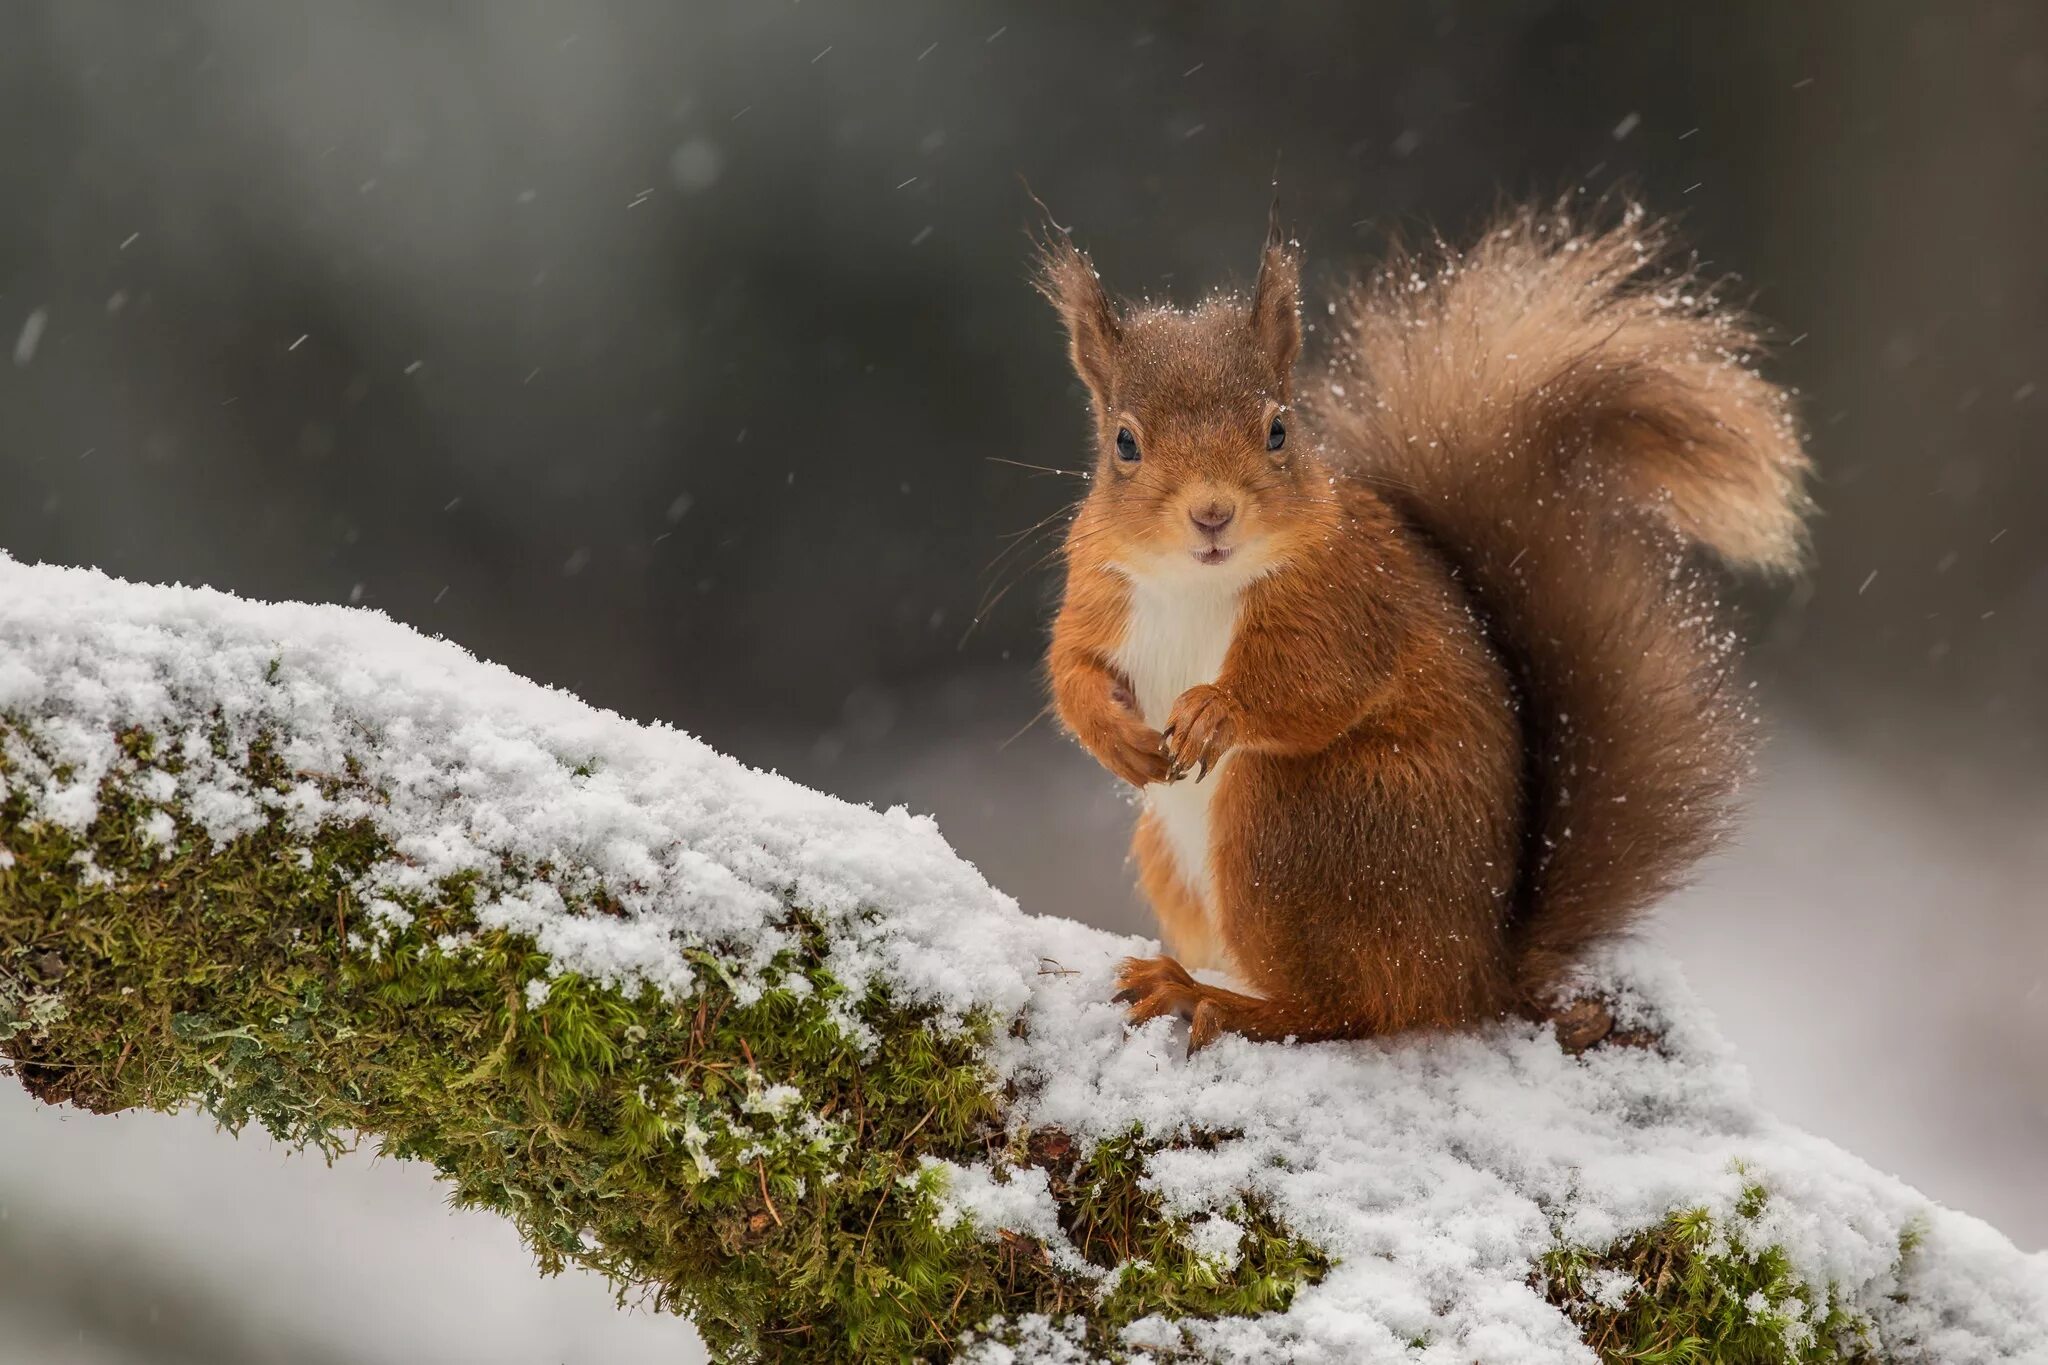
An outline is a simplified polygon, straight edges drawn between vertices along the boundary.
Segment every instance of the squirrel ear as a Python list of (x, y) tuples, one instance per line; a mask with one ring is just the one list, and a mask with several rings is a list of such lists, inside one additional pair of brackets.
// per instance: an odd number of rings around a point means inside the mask
[(1263, 351), (1271, 360), (1284, 389), (1291, 387), (1291, 372), (1300, 350), (1302, 337), (1299, 307), (1299, 257), (1293, 246), (1280, 240), (1277, 231), (1269, 235), (1252, 301), (1249, 326)]
[(1049, 232), (1040, 252), (1036, 286), (1061, 315), (1069, 333), (1071, 361), (1076, 372), (1089, 389), (1100, 414), (1109, 411), (1114, 388), (1115, 356), (1122, 334), (1121, 324), (1088, 258), (1062, 233)]

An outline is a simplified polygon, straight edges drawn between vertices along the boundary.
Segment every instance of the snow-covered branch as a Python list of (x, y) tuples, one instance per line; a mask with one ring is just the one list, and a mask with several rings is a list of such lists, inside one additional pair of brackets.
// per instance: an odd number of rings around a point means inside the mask
[(1639, 948), (1597, 963), (1590, 980), (1640, 1044), (1566, 1053), (1548, 1027), (1507, 1023), (1472, 1036), (1280, 1048), (1227, 1039), (1190, 1059), (1167, 1022), (1129, 1032), (1108, 998), (1111, 966), (1140, 943), (1021, 910), (951, 852), (929, 819), (850, 805), (741, 765), (672, 728), (632, 724), (362, 610), (248, 603), (204, 590), (136, 586), (0, 558), (0, 1051), (34, 1094), (103, 1111), (190, 1106), (329, 1148), (365, 1137), (436, 1166), (462, 1199), (514, 1218), (546, 1268), (583, 1262), (692, 1316), (716, 1350), (744, 1357), (1070, 1359), (1154, 1353), (1220, 1360), (1581, 1361), (1694, 1336), (1712, 1359), (2017, 1359), (2048, 1338), (2048, 1262), (1756, 1109), (1738, 1068), (1669, 969)]

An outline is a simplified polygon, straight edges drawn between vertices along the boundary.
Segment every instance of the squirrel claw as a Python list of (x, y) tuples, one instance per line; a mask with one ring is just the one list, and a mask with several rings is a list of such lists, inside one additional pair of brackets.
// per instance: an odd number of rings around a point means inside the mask
[(1115, 1003), (1126, 1006), (1129, 1023), (1135, 1026), (1162, 1016), (1176, 1016), (1189, 1021), (1187, 1052), (1190, 1057), (1232, 1029), (1228, 1003), (1217, 998), (1216, 990), (1197, 981), (1176, 959), (1163, 956), (1146, 959), (1126, 958), (1119, 966), (1116, 981), (1120, 988), (1112, 998)]
[(1237, 743), (1241, 714), (1233, 698), (1213, 684), (1201, 684), (1186, 690), (1175, 704), (1170, 722), (1161, 735), (1162, 745), (1171, 765), (1172, 781), (1192, 775), (1197, 782), (1203, 781)]
[(1112, 998), (1115, 1003), (1125, 1005), (1130, 1023), (1139, 1024), (1164, 1015), (1191, 1017), (1200, 1001), (1201, 987), (1175, 959), (1161, 956), (1147, 959), (1127, 958), (1120, 964), (1116, 978), (1119, 989)]

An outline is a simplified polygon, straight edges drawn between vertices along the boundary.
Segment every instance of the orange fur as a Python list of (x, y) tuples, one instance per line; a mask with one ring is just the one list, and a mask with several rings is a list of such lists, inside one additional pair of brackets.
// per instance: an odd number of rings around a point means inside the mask
[(1805, 464), (1781, 393), (1744, 364), (1748, 334), (1690, 281), (1654, 271), (1656, 236), (1634, 216), (1602, 233), (1527, 212), (1490, 231), (1471, 252), (1396, 263), (1342, 301), (1338, 347), (1292, 401), (1300, 334), (1294, 254), (1272, 242), (1250, 302), (1218, 296), (1191, 310), (1115, 307), (1070, 242), (1048, 245), (1040, 285), (1062, 314), (1094, 414), (1099, 465), (1066, 540), (1067, 583), (1048, 658), (1054, 703), (1068, 730), (1151, 804), (1133, 844), (1141, 879), (1175, 951), (1204, 966), (1223, 958), (1254, 995), (1195, 983), (1172, 958), (1126, 963), (1120, 985), (1136, 1019), (1172, 1011), (1193, 1019), (1196, 1045), (1226, 1029), (1261, 1038), (1354, 1036), (1469, 1025), (1552, 995), (1577, 957), (1673, 884), (1718, 831), (1745, 757), (1745, 717), (1727, 699), (1729, 655), (1685, 546), (1702, 544), (1732, 564), (1789, 567), (1799, 553)]

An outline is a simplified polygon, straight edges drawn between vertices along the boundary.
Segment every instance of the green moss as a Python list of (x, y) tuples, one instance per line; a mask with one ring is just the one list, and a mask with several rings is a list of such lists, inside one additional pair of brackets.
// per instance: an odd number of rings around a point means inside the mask
[[(1011, 1143), (984, 1055), (994, 1018), (949, 1027), (877, 989), (854, 1001), (823, 966), (825, 946), (800, 904), (787, 907), (793, 940), (756, 993), (737, 991), (714, 944), (695, 954), (700, 987), (685, 1003), (560, 975), (529, 939), (477, 924), (478, 879), (454, 878), (402, 904), (411, 920), (398, 930), (372, 923), (350, 888), (392, 852), (369, 823), (333, 824), (296, 836), (275, 823), (217, 849), (173, 804), (175, 839), (159, 848), (142, 833), (156, 810), (132, 794), (147, 769), (178, 770), (174, 747), (137, 731), (121, 737), (130, 766), (104, 784), (99, 819), (84, 837), (30, 822), (19, 782), (0, 790), (0, 843), (13, 857), (0, 872), (0, 1051), (33, 1094), (103, 1112), (200, 1106), (233, 1130), (254, 1122), (283, 1141), (334, 1153), (367, 1136), (392, 1155), (432, 1162), (461, 1203), (513, 1219), (546, 1271), (583, 1264), (693, 1320), (716, 1352), (729, 1358), (900, 1359), (936, 1356), (991, 1319), (1033, 1312), (1075, 1320), (1095, 1349), (1114, 1354), (1117, 1331), (1147, 1313), (1189, 1317), (1274, 1310), (1324, 1270), (1324, 1258), (1255, 1206), (1234, 1211), (1246, 1230), (1235, 1266), (1203, 1260), (1140, 1184), (1148, 1148), (1135, 1138), (1080, 1154)], [(1117, 1275), (1106, 1297), (1028, 1238), (943, 1226), (926, 1158), (1050, 1164), (1061, 1213), (1083, 1254)], [(213, 747), (266, 789), (297, 780), (264, 744), (237, 756), (219, 735)], [(508, 876), (548, 880), (585, 914), (615, 913), (545, 867), (505, 869)], [(0, 717), (0, 752), (26, 753), (34, 737)], [(850, 1011), (878, 1040), (865, 1052), (846, 1036), (838, 1019)], [(347, 771), (320, 777), (334, 795), (360, 781)]]
[[(1221, 1260), (1198, 1251), (1187, 1221), (1169, 1215), (1143, 1183), (1149, 1156), (1167, 1145), (1135, 1131), (1080, 1155), (1063, 1132), (1048, 1130), (1027, 1135), (1023, 1143), (1024, 1161), (1045, 1168), (1068, 1240), (1085, 1259), (1111, 1272), (1094, 1314), (1119, 1326), (1155, 1314), (1177, 1319), (1251, 1315), (1285, 1310), (1300, 1287), (1321, 1281), (1331, 1262), (1319, 1249), (1295, 1237), (1257, 1200), (1247, 1200), (1222, 1214), (1242, 1229), (1232, 1256)], [(1204, 1142), (1199, 1134), (1183, 1142)]]
[[(1744, 1189), (1730, 1223), (1721, 1227), (1703, 1208), (1674, 1213), (1656, 1228), (1599, 1253), (1564, 1245), (1544, 1256), (1539, 1279), (1551, 1301), (1569, 1314), (1603, 1361), (1671, 1365), (1849, 1365), (1866, 1361), (1867, 1324), (1830, 1293), (1818, 1292), (1796, 1276), (1780, 1248), (1751, 1246), (1744, 1233), (1764, 1211), (1769, 1193), (1753, 1182)], [(1615, 1271), (1627, 1277), (1631, 1288), (1617, 1307), (1595, 1301), (1597, 1288)]]
[[(690, 954), (700, 986), (683, 1002), (561, 974), (528, 938), (478, 926), (479, 877), (454, 877), (403, 903), (404, 926), (374, 922), (351, 888), (393, 851), (366, 821), (292, 834), (276, 823), (217, 849), (173, 804), (174, 839), (160, 847), (143, 834), (158, 810), (134, 795), (149, 770), (178, 771), (176, 748), (138, 730), (119, 737), (127, 765), (103, 784), (100, 817), (84, 837), (27, 821), (27, 799), (5, 755), (30, 755), (33, 735), (0, 720), (0, 1005), (0, 1054), (35, 1095), (100, 1111), (201, 1106), (235, 1131), (253, 1122), (282, 1140), (333, 1154), (367, 1137), (391, 1154), (432, 1163), (462, 1203), (511, 1218), (549, 1273), (576, 1263), (691, 1319), (723, 1358), (889, 1360), (941, 1357), (971, 1334), (1003, 1338), (1025, 1314), (1047, 1314), (1096, 1355), (1121, 1356), (1120, 1330), (1142, 1317), (1186, 1320), (1278, 1312), (1329, 1269), (1329, 1259), (1250, 1198), (1224, 1214), (1243, 1231), (1219, 1257), (1145, 1187), (1158, 1139), (1136, 1132), (1086, 1149), (1059, 1130), (1012, 1133), (984, 1057), (998, 1018), (948, 1025), (876, 989), (854, 1000), (824, 966), (826, 943), (800, 903), (785, 907), (791, 947), (745, 992), (715, 943)], [(1693, 1210), (1603, 1252), (1560, 1245), (1532, 1278), (1606, 1361), (1843, 1363), (1862, 1359), (1862, 1321), (1798, 1280), (1779, 1249), (1752, 1246), (1768, 1195), (1752, 1184), (1724, 1226)], [(1067, 1240), (1095, 1272), (1067, 1269), (1029, 1236), (985, 1233), (940, 1217), (941, 1175), (923, 1158), (1044, 1170)], [(505, 878), (548, 882), (584, 915), (619, 913), (567, 868), (504, 868)], [(241, 755), (218, 733), (212, 749), (270, 791), (299, 781), (262, 742)], [(319, 779), (332, 795), (370, 795), (353, 765)], [(1633, 1288), (1615, 1307), (1595, 1299), (1617, 1271)], [(851, 1016), (876, 1040), (864, 1050), (842, 1028)]]

